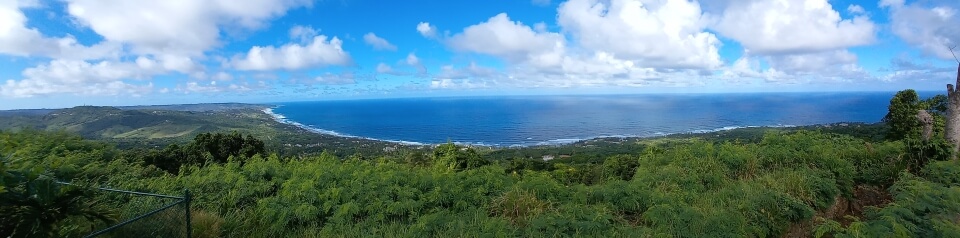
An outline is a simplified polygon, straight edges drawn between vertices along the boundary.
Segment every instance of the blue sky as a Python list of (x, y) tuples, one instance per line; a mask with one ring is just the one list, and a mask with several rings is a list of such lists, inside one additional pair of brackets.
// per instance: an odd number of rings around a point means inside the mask
[(69, 107), (79, 105), (133, 105), (216, 102), (268, 102), (408, 97), (566, 94), (692, 93), (827, 91), (894, 91), (904, 89), (937, 90), (954, 81), (957, 64), (947, 47), (960, 43), (960, 2), (949, 0), (902, 1), (750, 0), (690, 1), (686, 0), (448, 1), (171, 0), (167, 1), (80, 0), (43, 1), (0, 0), (0, 109)]

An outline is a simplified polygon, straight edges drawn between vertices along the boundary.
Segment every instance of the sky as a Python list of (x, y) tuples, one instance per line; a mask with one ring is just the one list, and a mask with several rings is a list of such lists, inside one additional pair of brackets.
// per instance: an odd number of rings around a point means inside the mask
[(783, 92), (941, 90), (955, 81), (958, 63), (949, 48), (960, 44), (960, 0), (892, 0), (870, 1), (838, 0), (534, 0), (392, 1), (346, 0), (317, 1), (305, 0), (0, 0), (0, 109), (57, 108), (85, 105), (146, 105), (221, 102), (269, 103), (273, 102), (418, 97), (585, 94)]

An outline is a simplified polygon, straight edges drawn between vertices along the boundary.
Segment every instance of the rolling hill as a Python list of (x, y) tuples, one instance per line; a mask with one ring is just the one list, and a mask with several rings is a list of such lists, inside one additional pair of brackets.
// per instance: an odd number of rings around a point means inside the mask
[(78, 134), (85, 138), (111, 142), (123, 147), (143, 146), (154, 147), (161, 147), (171, 143), (185, 143), (200, 133), (215, 132), (227, 133), (236, 132), (252, 135), (263, 140), (276, 149), (285, 153), (316, 152), (327, 150), (343, 155), (351, 154), (360, 151), (377, 152), (387, 151), (402, 145), (386, 142), (355, 138), (347, 138), (315, 133), (295, 126), (278, 122), (262, 110), (270, 105), (242, 104), (192, 104), (180, 105), (118, 107), (82, 106), (63, 109), (1, 111), (0, 116), (0, 130), (17, 130), (30, 129), (48, 131), (64, 131)]

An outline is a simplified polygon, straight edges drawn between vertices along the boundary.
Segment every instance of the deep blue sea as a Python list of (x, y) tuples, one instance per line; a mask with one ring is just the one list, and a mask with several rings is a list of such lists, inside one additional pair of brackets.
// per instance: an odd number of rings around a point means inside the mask
[(272, 110), (281, 120), (309, 128), (317, 132), (382, 140), (429, 144), (451, 142), (495, 146), (517, 146), (566, 143), (584, 139), (603, 137), (643, 137), (678, 133), (703, 132), (755, 126), (793, 126), (843, 122), (877, 122), (886, 114), (889, 101), (895, 92), (865, 93), (765, 93), (743, 94), (675, 94), (639, 95), (490, 97), (384, 99), (280, 103)]

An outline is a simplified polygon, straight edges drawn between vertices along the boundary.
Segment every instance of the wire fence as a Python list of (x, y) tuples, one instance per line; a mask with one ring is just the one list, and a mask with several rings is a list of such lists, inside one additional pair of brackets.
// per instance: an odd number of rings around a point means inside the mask
[(187, 189), (181, 196), (176, 196), (103, 188), (98, 188), (100, 198), (106, 201), (111, 201), (112, 205), (117, 209), (118, 217), (117, 223), (94, 228), (95, 232), (84, 237), (142, 237), (146, 238), (153, 237), (182, 237), (191, 238), (191, 211), (190, 206), (192, 197)]

